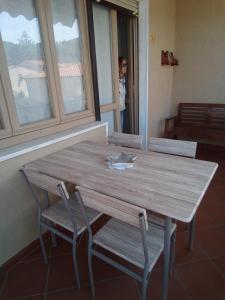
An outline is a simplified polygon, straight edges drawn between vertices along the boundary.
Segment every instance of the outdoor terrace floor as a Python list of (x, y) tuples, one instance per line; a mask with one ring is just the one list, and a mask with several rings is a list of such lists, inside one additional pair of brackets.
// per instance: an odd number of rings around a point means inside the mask
[[(170, 281), (169, 296), (170, 300), (225, 300), (225, 151), (208, 149), (201, 149), (198, 154), (198, 158), (213, 161), (219, 162), (219, 168), (202, 202), (197, 214), (196, 239), (194, 250), (191, 252), (186, 251), (187, 239), (187, 226), (184, 224), (178, 224), (178, 228), (176, 246), (176, 261)], [(82, 288), (78, 291), (75, 285), (75, 279), (72, 266), (71, 245), (58, 238), (58, 246), (54, 249), (49, 240), (45, 243), (48, 251), (49, 264), (45, 265), (42, 259), (39, 247), (35, 249), (14, 266), (11, 269), (7, 274), (5, 282), (3, 282), (0, 292), (0, 299), (27, 299), (40, 300), (44, 299), (53, 300), (68, 300), (72, 299), (81, 300), (91, 299), (90, 293), (87, 262), (86, 243), (86, 239), (84, 236), (80, 243), (78, 252), (79, 268), (81, 279)], [(138, 284), (134, 280), (94, 257), (94, 273), (96, 292), (95, 300), (138, 300), (140, 296)], [(148, 299), (155, 300), (160, 299), (162, 270), (162, 258), (157, 264), (151, 275), (149, 285), (149, 295)], [(104, 218), (96, 225), (99, 226), (105, 221)]]

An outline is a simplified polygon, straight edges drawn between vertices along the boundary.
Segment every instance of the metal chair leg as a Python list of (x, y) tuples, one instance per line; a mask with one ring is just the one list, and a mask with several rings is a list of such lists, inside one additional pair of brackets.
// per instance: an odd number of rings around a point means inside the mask
[(77, 254), (76, 239), (73, 239), (73, 245), (72, 250), (73, 260), (74, 270), (76, 278), (77, 284), (78, 289), (80, 289), (80, 281), (78, 268), (77, 259)]
[(171, 275), (172, 274), (173, 266), (175, 262), (175, 256), (176, 252), (175, 254), (176, 248), (176, 229), (171, 237), (171, 241), (170, 260), (169, 275)]
[(169, 276), (170, 258), (170, 252), (171, 246), (170, 248), (171, 241), (170, 230), (172, 222), (171, 218), (167, 217), (165, 219), (165, 223), (164, 242), (164, 258), (163, 277), (162, 296), (162, 300), (167, 300), (168, 289), (169, 283)]
[(47, 258), (45, 247), (42, 235), (41, 224), (39, 224), (39, 237), (41, 248), (42, 253), (44, 261), (45, 265), (46, 264), (48, 263)]
[(53, 246), (54, 247), (58, 246), (57, 245), (56, 235), (52, 232), (51, 233), (51, 238)]
[(147, 286), (148, 282), (145, 280), (143, 280), (142, 287), (142, 300), (146, 300), (147, 298)]
[(95, 295), (95, 289), (94, 284), (93, 273), (92, 262), (92, 258), (91, 249), (89, 246), (88, 253), (88, 260), (89, 276), (91, 288), (91, 293), (94, 298)]
[(193, 250), (194, 243), (195, 233), (195, 229), (196, 217), (195, 215), (189, 225), (189, 231), (188, 246), (188, 250), (191, 251)]

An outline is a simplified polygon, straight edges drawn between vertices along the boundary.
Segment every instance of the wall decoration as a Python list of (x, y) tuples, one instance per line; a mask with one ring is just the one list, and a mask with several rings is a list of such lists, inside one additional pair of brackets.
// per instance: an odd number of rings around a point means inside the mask
[(179, 64), (178, 59), (175, 58), (173, 52), (167, 51), (162, 50), (161, 53), (161, 65), (164, 66), (178, 66)]

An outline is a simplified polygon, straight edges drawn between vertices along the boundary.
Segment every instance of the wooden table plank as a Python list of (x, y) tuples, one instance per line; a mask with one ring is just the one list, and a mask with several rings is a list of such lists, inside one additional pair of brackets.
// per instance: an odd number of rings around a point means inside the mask
[[(206, 191), (209, 184), (215, 173), (218, 166), (216, 163), (156, 153), (104, 144), (99, 144), (92, 142), (82, 142), (66, 149), (60, 151), (28, 164), (27, 167), (31, 167), (40, 170), (48, 175), (55, 176), (63, 180), (89, 188), (99, 192), (137, 205), (184, 222), (189, 222), (193, 217), (202, 198)], [(125, 170), (115, 170), (109, 169), (106, 163), (106, 156), (114, 154), (122, 151), (128, 153), (134, 153), (138, 156), (134, 168)]]

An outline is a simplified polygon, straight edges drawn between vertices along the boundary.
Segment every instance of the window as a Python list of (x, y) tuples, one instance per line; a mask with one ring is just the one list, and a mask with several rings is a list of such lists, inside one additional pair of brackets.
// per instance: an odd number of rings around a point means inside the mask
[[(43, 52), (43, 42), (40, 33), (40, 28), (39, 23), (33, 2), (32, 0), (23, 1), (22, 5), (17, 5), (19, 16), (15, 17), (8, 14), (4, 9), (4, 0), (3, 2), (0, 23), (2, 42), (4, 49), (6, 62), (8, 70), (8, 75), (10, 80), (12, 96), (12, 101), (11, 105), (15, 110), (19, 125), (24, 125), (44, 120), (52, 119), (53, 115), (52, 107), (49, 95), (48, 79), (47, 79), (45, 58)], [(24, 12), (29, 11), (29, 18)], [(14, 33), (13, 28), (17, 28)]]
[[(14, 135), (80, 119), (94, 117), (92, 86), (89, 54), (88, 33), (85, 2), (81, 0), (47, 0), (43, 1), (25, 0), (21, 1), (13, 0), (0, 0), (0, 27), (1, 31), (0, 42), (0, 70), (2, 89), (5, 103), (0, 102), (1, 117), (0, 137), (6, 136), (1, 133), (6, 129), (8, 135)], [(4, 121), (5, 111), (8, 118)]]
[(54, 39), (56, 47), (58, 68), (62, 93), (63, 103), (63, 107), (65, 114), (68, 114), (80, 111), (84, 111), (87, 107), (85, 96), (83, 73), (83, 67), (81, 55), (81, 43), (79, 25), (79, 21), (77, 17), (74, 0), (67, 1), (66, 8), (64, 2), (55, 0), (51, 0), (51, 8), (53, 23)]

